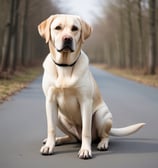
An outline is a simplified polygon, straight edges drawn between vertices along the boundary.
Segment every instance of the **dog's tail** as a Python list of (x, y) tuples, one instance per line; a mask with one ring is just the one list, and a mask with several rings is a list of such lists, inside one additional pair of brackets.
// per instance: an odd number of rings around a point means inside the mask
[(115, 136), (126, 136), (132, 134), (136, 132), (146, 124), (144, 123), (139, 123), (137, 124), (131, 125), (126, 127), (120, 128), (111, 128), (110, 133), (110, 135)]

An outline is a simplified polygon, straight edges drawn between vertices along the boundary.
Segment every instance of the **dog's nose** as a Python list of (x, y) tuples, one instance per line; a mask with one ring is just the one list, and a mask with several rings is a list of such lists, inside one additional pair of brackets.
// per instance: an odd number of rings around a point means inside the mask
[(71, 41), (72, 43), (72, 37), (68, 36), (64, 36), (63, 38), (64, 42), (70, 43)]
[(70, 51), (73, 52), (74, 51), (73, 44), (73, 38), (71, 36), (67, 35), (63, 36), (63, 43), (62, 50), (66, 51)]

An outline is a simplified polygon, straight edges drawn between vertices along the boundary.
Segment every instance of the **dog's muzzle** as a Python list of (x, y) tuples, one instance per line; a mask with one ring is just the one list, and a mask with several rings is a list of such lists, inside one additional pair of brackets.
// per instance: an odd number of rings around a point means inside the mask
[(68, 51), (73, 52), (74, 52), (73, 45), (73, 38), (69, 36), (65, 36), (63, 39), (63, 43), (62, 48), (57, 50), (59, 52), (70, 52)]

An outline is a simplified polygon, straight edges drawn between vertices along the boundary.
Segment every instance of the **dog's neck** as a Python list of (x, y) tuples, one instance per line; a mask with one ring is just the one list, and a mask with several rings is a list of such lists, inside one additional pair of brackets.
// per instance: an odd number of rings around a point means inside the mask
[(79, 54), (79, 55), (75, 61), (71, 64), (58, 63), (56, 62), (55, 61), (52, 57), (52, 59), (55, 64), (60, 67), (73, 67), (75, 65), (79, 58), (81, 54)]
[(75, 65), (79, 58), (81, 54), (81, 50), (77, 50), (77, 51), (70, 53), (72, 52), (60, 52), (56, 51), (56, 50), (52, 43), (50, 42), (49, 44), (50, 52), (52, 56), (52, 59), (54, 63), (55, 64), (60, 67), (73, 67)]

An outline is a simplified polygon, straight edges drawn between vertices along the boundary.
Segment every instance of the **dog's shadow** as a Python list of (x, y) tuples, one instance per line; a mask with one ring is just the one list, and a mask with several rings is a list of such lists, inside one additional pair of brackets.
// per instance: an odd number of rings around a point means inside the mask
[[(100, 155), (123, 154), (121, 153), (126, 154), (135, 153), (139, 154), (144, 153), (157, 153), (158, 151), (158, 139), (151, 139), (129, 138), (114, 138), (110, 140), (109, 147), (108, 151), (98, 151), (97, 148), (97, 143), (93, 143), (92, 145), (93, 157), (96, 157)], [(56, 154), (59, 154), (72, 153), (76, 154), (80, 148), (81, 144), (79, 143), (75, 143), (77, 144), (73, 144), (57, 146), (57, 149)]]
[(93, 145), (93, 149), (95, 154), (93, 155), (95, 156), (99, 155), (122, 154), (130, 154), (138, 153), (136, 154), (149, 153), (157, 153), (158, 151), (158, 139), (149, 139), (131, 138), (116, 138), (112, 139), (111, 140), (109, 144), (109, 150), (104, 152), (95, 152), (96, 146)]

